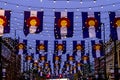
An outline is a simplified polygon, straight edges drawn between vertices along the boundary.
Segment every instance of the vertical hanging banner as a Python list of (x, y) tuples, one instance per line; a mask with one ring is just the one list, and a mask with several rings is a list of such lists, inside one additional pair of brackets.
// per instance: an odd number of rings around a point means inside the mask
[(77, 70), (80, 71), (83, 65), (80, 61), (76, 61)]
[(29, 33), (40, 33), (43, 29), (43, 12), (37, 11), (25, 11), (24, 14), (24, 33), (26, 37)]
[(10, 33), (10, 18), (11, 14), (9, 13), (12, 11), (5, 10), (1, 10), (0, 8), (0, 36), (3, 36), (4, 33)]
[(59, 56), (55, 54), (53, 54), (53, 63), (57, 64), (61, 62), (61, 56)]
[(44, 64), (47, 60), (47, 54), (43, 55), (39, 54), (39, 60), (42, 61), (40, 62)]
[(22, 44), (21, 41), (17, 46), (16, 54), (20, 55), (25, 54), (27, 54), (27, 40), (23, 40)]
[(80, 61), (84, 64), (89, 64), (90, 63), (89, 54), (90, 53), (87, 53), (82, 56), (82, 61)]
[(68, 37), (72, 37), (73, 35), (73, 16), (74, 16), (73, 12), (55, 12), (55, 22), (54, 31), (55, 39), (59, 39)]
[(63, 42), (58, 41), (54, 41), (54, 53), (58, 54), (56, 55), (61, 55), (66, 53), (66, 41), (61, 41)]
[(73, 54), (79, 56), (81, 59), (81, 56), (83, 56), (85, 52), (84, 50), (85, 46), (85, 41), (73, 41)]
[(97, 38), (101, 39), (101, 25), (100, 16), (100, 12), (88, 13), (90, 12), (82, 12), (82, 24), (83, 34), (83, 38)]
[(92, 49), (92, 54), (93, 58), (98, 58), (102, 56), (104, 56), (103, 49), (103, 42), (100, 40), (98, 43), (94, 40), (91, 41)]
[(36, 40), (36, 54), (40, 54), (39, 53), (41, 54), (48, 51), (48, 40), (40, 41), (41, 40)]
[(75, 59), (75, 55), (69, 54), (67, 54), (67, 61), (72, 65)]
[(112, 39), (116, 40), (120, 40), (120, 12), (111, 12), (109, 13), (110, 23), (110, 34), (112, 38)]

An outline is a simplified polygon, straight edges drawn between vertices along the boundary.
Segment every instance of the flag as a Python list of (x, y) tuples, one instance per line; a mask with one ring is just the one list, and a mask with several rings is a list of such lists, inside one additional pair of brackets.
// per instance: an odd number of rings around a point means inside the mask
[(25, 54), (27, 54), (27, 40), (23, 40), (23, 42), (19, 42), (17, 46), (16, 54), (20, 55)]
[(102, 40), (98, 40), (100, 41), (98, 42), (94, 40), (91, 41), (92, 50), (92, 54), (93, 58), (98, 58), (104, 55), (103, 50), (103, 45), (102, 47), (103, 43)]
[(67, 61), (72, 65), (75, 59), (75, 55), (69, 54), (67, 54)]
[(40, 54), (39, 53), (39, 58), (40, 62), (44, 64), (47, 60), (47, 54), (44, 55)]
[(72, 37), (73, 35), (73, 15), (74, 17), (73, 12), (55, 12), (55, 22), (54, 31), (55, 39), (59, 39), (68, 37)]
[(87, 53), (82, 56), (82, 61), (81, 59), (82, 64), (89, 64), (90, 63), (89, 54), (90, 53)]
[(79, 56), (81, 59), (81, 56), (83, 56), (85, 52), (84, 50), (85, 46), (85, 41), (81, 40), (83, 41), (73, 41), (73, 54)]
[(70, 67), (70, 63), (67, 61), (65, 61), (64, 66), (65, 70), (63, 71), (67, 71), (69, 74)]
[(11, 15), (10, 12), (12, 11), (6, 10), (1, 10), (0, 8), (0, 36), (1, 36), (5, 33), (10, 33), (10, 19)]
[(101, 40), (101, 25), (100, 16), (100, 12), (89, 13), (87, 12), (82, 12), (82, 24), (83, 34), (83, 38), (100, 38)]
[(56, 55), (61, 55), (66, 53), (66, 41), (61, 41), (63, 42), (58, 41), (54, 41), (54, 53), (58, 54)]
[(43, 53), (48, 51), (48, 40), (40, 41), (41, 40), (36, 40), (36, 54), (40, 54), (38, 53), (43, 54), (45, 54)]
[(110, 23), (110, 34), (113, 40), (120, 40), (120, 14), (119, 16), (120, 12), (111, 12), (109, 13)]
[(40, 33), (43, 29), (43, 12), (37, 11), (25, 11), (24, 14), (24, 33), (26, 37), (29, 33)]
[(59, 56), (55, 54), (53, 54), (53, 63), (56, 63), (57, 64), (61, 62), (61, 56)]

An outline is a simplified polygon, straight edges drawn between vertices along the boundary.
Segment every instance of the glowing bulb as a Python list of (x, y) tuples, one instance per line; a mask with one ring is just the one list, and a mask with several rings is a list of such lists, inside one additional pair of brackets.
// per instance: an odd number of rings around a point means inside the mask
[(96, 3), (96, 0), (92, 1), (95, 3)]
[(84, 2), (80, 1), (80, 5), (81, 4)]
[(76, 10), (79, 11), (79, 8)]
[(67, 9), (64, 10), (67, 12)]
[(54, 11), (55, 11), (54, 7), (53, 10)]
[(103, 8), (103, 6), (100, 7)]
[(89, 7), (89, 11), (90, 10), (93, 8)]
[(41, 3), (43, 0), (40, 0)]
[(41, 11), (43, 11), (43, 8), (41, 8)]
[(15, 6), (18, 8), (19, 6), (20, 5)]
[(4, 5), (7, 5), (7, 2), (5, 2)]
[(115, 5), (116, 4), (113, 4), (113, 8)]
[(67, 0), (67, 4), (68, 3), (71, 1)]
[(56, 0), (54, 0), (53, 3), (56, 3)]

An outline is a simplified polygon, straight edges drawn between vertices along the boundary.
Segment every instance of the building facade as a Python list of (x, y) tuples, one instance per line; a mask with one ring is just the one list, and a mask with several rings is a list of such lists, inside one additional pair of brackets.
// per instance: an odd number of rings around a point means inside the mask
[(9, 38), (3, 38), (1, 42), (2, 42), (1, 45), (1, 49), (2, 47), (1, 51), (1, 55), (2, 69), (2, 76), (3, 80), (19, 80), (21, 73), (20, 74), (21, 69), (20, 71), (21, 67), (21, 61), (20, 56), (15, 54), (15, 44), (14, 46), (15, 41), (13, 39)]
[[(120, 41), (116, 41), (116, 48), (115, 50), (115, 45), (113, 41), (111, 40), (110, 40), (105, 44), (104, 53), (105, 51), (105, 55), (102, 57), (95, 59), (95, 67), (94, 65), (95, 69), (95, 76), (96, 74), (98, 78), (98, 74), (100, 77), (106, 77), (103, 75), (107, 75), (105, 76), (111, 80), (114, 80), (114, 68), (115, 64), (114, 66), (115, 61), (114, 63), (115, 57), (115, 56), (117, 53), (117, 57), (116, 58), (118, 62), (118, 66), (117, 64), (119, 74), (120, 76)], [(114, 52), (116, 51), (116, 53)]]

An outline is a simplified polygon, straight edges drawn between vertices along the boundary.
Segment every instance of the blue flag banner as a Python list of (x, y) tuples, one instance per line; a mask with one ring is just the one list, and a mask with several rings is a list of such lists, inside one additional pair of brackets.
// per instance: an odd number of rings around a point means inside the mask
[(73, 54), (79, 56), (81, 59), (81, 56), (83, 56), (85, 52), (84, 50), (85, 46), (85, 41), (81, 40), (83, 41), (73, 41)]
[(10, 33), (10, 19), (11, 15), (10, 12), (12, 11), (6, 10), (1, 10), (0, 8), (0, 36), (1, 36), (5, 33)]
[(120, 40), (120, 14), (119, 16), (120, 12), (111, 12), (109, 13), (110, 23), (110, 34), (112, 38), (112, 39), (116, 40)]
[(56, 55), (61, 55), (66, 53), (66, 41), (61, 41), (63, 42), (58, 41), (54, 41), (54, 53), (58, 54)]
[(60, 63), (61, 61), (61, 56), (59, 56), (55, 54), (53, 54), (53, 63)]
[(75, 60), (75, 55), (69, 54), (65, 55), (67, 56), (67, 62), (68, 62), (72, 65)]
[(90, 64), (89, 53), (84, 54), (82, 57), (82, 61), (81, 59), (82, 64)]
[(54, 31), (55, 39), (59, 39), (63, 38), (72, 37), (73, 35), (73, 15), (74, 17), (73, 12), (55, 12), (55, 20)]
[(43, 12), (37, 11), (25, 11), (24, 14), (24, 33), (26, 37), (29, 33), (40, 33), (43, 29)]
[(23, 40), (22, 44), (20, 41), (19, 44), (17, 46), (16, 54), (20, 55), (25, 54), (27, 54), (27, 40)]
[(44, 55), (40, 54), (39, 55), (39, 61), (40, 59), (41, 63), (45, 63), (47, 60), (47, 54)]
[(82, 24), (83, 34), (83, 38), (97, 38), (101, 39), (101, 25), (100, 16), (100, 12), (89, 13), (87, 12), (82, 12)]
[(100, 42), (97, 42), (94, 40), (91, 41), (92, 49), (92, 54), (93, 58), (98, 58), (102, 56), (104, 56), (103, 49), (103, 41), (101, 40), (98, 41)]
[(43, 54), (43, 53), (48, 51), (48, 40), (40, 41), (42, 40), (36, 40), (36, 54)]

